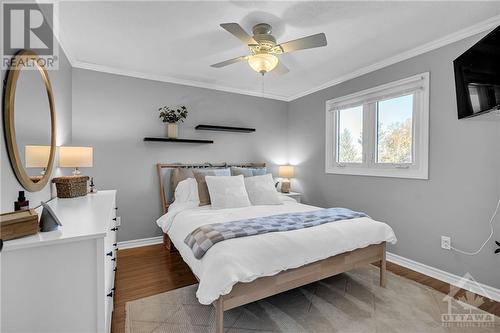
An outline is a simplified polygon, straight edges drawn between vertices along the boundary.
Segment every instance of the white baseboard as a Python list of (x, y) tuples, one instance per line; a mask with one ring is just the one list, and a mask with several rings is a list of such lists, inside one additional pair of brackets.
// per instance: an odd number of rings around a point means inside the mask
[[(469, 279), (456, 275), (441, 270), (418, 262), (389, 252), (387, 252), (387, 260), (389, 261), (423, 274), (475, 293), (477, 294), (500, 302), (500, 289), (495, 288), (478, 282), (470, 278)], [(147, 238), (118, 242), (119, 249), (127, 249), (151, 245), (160, 244), (164, 241), (162, 236)]]
[(423, 264), (389, 252), (387, 252), (387, 260), (394, 263), (431, 277), (461, 288), (491, 299), (500, 302), (500, 289), (495, 288), (475, 281), (470, 275), (463, 277)]
[(119, 242), (117, 244), (119, 249), (126, 249), (139, 247), (151, 245), (160, 244), (164, 241), (162, 236), (157, 236), (159, 237), (154, 237), (141, 239), (131, 240)]

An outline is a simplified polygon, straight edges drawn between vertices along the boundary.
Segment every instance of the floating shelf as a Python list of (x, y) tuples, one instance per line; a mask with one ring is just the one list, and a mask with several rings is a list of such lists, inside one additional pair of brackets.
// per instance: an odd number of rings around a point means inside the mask
[(189, 139), (172, 138), (162, 137), (145, 137), (144, 140), (145, 141), (167, 142), (191, 143), (209, 144), (213, 144), (213, 140), (209, 140)]
[(257, 130), (254, 128), (232, 127), (226, 126), (222, 126), (210, 125), (200, 124), (195, 127), (196, 130), (200, 130), (219, 131), (232, 132), (236, 132), (249, 133), (254, 132)]

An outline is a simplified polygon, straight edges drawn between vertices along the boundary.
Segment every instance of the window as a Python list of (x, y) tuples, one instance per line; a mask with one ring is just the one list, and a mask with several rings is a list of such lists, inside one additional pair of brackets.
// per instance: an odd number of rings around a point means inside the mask
[(412, 142), (413, 94), (403, 96), (397, 97), (377, 102), (377, 163), (411, 164), (413, 159), (412, 154), (413, 140)]
[(328, 101), (326, 105), (326, 173), (408, 178), (428, 179), (428, 129), (429, 107), (429, 73), (424, 73), (415, 76)]
[(341, 110), (338, 111), (339, 125), (338, 131), (339, 135), (338, 145), (337, 149), (338, 153), (338, 161), (341, 163), (361, 163), (363, 151), (362, 142), (363, 112), (363, 106), (358, 106)]

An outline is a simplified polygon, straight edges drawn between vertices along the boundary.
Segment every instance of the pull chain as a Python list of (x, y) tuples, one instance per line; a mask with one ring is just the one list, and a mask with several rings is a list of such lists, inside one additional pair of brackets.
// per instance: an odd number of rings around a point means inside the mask
[(261, 89), (262, 97), (264, 97), (264, 73), (262, 73), (261, 78)]

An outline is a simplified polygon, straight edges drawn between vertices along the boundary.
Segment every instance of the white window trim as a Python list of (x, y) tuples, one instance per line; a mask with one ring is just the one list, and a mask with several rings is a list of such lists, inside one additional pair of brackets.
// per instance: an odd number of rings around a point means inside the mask
[[(332, 174), (371, 176), (419, 179), (428, 179), (429, 133), (429, 73), (427, 72), (393, 82), (368, 89), (352, 94), (326, 101), (326, 119), (325, 172)], [(373, 109), (373, 104), (366, 104), (374, 101), (406, 94), (410, 92), (416, 92), (414, 96), (413, 133), (413, 162), (409, 164), (385, 164), (375, 163), (376, 145), (376, 113)], [(337, 130), (336, 132), (338, 110), (363, 104), (363, 147), (371, 147), (370, 151), (363, 151), (363, 163), (353, 163), (341, 164), (336, 161), (337, 139)]]

